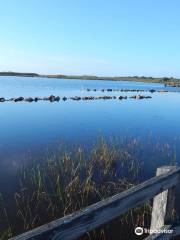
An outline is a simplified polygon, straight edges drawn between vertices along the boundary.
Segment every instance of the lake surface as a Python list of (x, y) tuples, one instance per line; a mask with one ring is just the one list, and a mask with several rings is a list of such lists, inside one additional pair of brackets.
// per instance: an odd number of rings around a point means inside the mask
[[(178, 142), (180, 130), (180, 113), (179, 109), (180, 103), (180, 93), (178, 89), (172, 88), (165, 88), (178, 92), (158, 93), (140, 93), (142, 95), (150, 95), (153, 99), (135, 100), (133, 99), (121, 100), (72, 101), (72, 100), (49, 103), (51, 102), (41, 101), (36, 103), (20, 102), (16, 103), (12, 102), (8, 102), (0, 103), (0, 192), (8, 185), (11, 186), (13, 181), (13, 177), (21, 166), (27, 162), (31, 155), (35, 154), (39, 154), (49, 147), (60, 142), (66, 142), (69, 144), (76, 144), (87, 145), (95, 141), (98, 136), (102, 135), (106, 137), (120, 137), (127, 136), (140, 138), (146, 145), (146, 140), (149, 134), (154, 141), (159, 141), (163, 143), (169, 143)], [(140, 83), (120, 81), (75, 80), (52, 79), (40, 78), (6, 77), (0, 77), (0, 97), (10, 98), (15, 97), (46, 97), (52, 95), (71, 97), (76, 96), (96, 96), (111, 95), (115, 96), (124, 95), (131, 96), (139, 93), (130, 92), (126, 93), (116, 92), (87, 92), (86, 88), (95, 89), (106, 89), (110, 88), (115, 89), (142, 89), (146, 90), (155, 89), (157, 90), (164, 89), (164, 85), (160, 84)], [(179, 155), (177, 146), (176, 160), (180, 162)], [(147, 172), (152, 162), (147, 163)]]

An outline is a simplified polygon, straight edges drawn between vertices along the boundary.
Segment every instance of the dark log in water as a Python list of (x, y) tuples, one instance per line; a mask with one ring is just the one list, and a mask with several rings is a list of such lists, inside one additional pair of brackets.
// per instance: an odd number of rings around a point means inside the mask
[(77, 97), (72, 97), (69, 99), (77, 101), (81, 100), (81, 97), (79, 97), (75, 96)]

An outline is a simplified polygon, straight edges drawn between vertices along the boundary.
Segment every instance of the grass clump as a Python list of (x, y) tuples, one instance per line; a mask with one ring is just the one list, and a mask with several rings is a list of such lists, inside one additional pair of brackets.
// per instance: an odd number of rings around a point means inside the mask
[[(81, 209), (89, 205), (130, 188), (138, 182), (138, 176), (141, 164), (135, 156), (134, 149), (138, 143), (137, 141), (133, 141), (128, 148), (124, 146), (119, 147), (119, 145), (108, 143), (103, 138), (99, 143), (90, 150), (87, 151), (79, 147), (71, 151), (59, 149), (56, 153), (50, 154), (43, 160), (31, 163), (27, 166), (22, 168), (19, 174), (19, 191), (15, 192), (12, 200), (13, 212), (7, 211), (5, 207), (1, 207), (1, 213), (3, 221), (3, 226), (0, 230), (1, 235), (1, 239), (7, 239), (12, 236), (19, 234), (56, 219)], [(127, 223), (128, 229), (132, 229), (139, 224), (139, 226), (143, 226), (149, 222), (150, 207), (149, 202), (141, 207), (130, 211), (125, 215), (102, 227), (86, 235), (81, 239), (112, 239), (113, 234), (119, 234), (123, 232)], [(134, 148), (132, 146), (134, 143)]]

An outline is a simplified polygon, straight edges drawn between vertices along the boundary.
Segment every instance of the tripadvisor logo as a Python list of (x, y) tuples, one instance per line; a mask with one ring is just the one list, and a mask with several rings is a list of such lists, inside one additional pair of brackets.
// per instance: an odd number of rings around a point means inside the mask
[(135, 234), (140, 236), (141, 235), (143, 234), (143, 228), (141, 227), (136, 227), (135, 230)]
[(144, 228), (144, 229), (141, 227), (136, 227), (135, 230), (135, 234), (140, 236), (141, 235), (144, 233), (147, 234), (157, 234), (161, 233), (166, 234), (171, 234), (173, 233), (173, 229), (154, 229), (152, 230)]

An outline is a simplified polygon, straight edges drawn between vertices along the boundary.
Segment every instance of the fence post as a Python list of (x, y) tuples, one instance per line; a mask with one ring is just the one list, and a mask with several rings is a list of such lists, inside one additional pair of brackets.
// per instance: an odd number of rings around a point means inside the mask
[[(164, 226), (166, 224), (170, 223), (172, 219), (172, 214), (174, 206), (175, 194), (175, 187), (173, 187), (161, 193), (154, 197), (153, 204), (152, 214), (150, 230), (157, 230)], [(157, 168), (156, 176), (163, 174), (175, 169), (177, 167), (175, 166), (165, 166)]]

